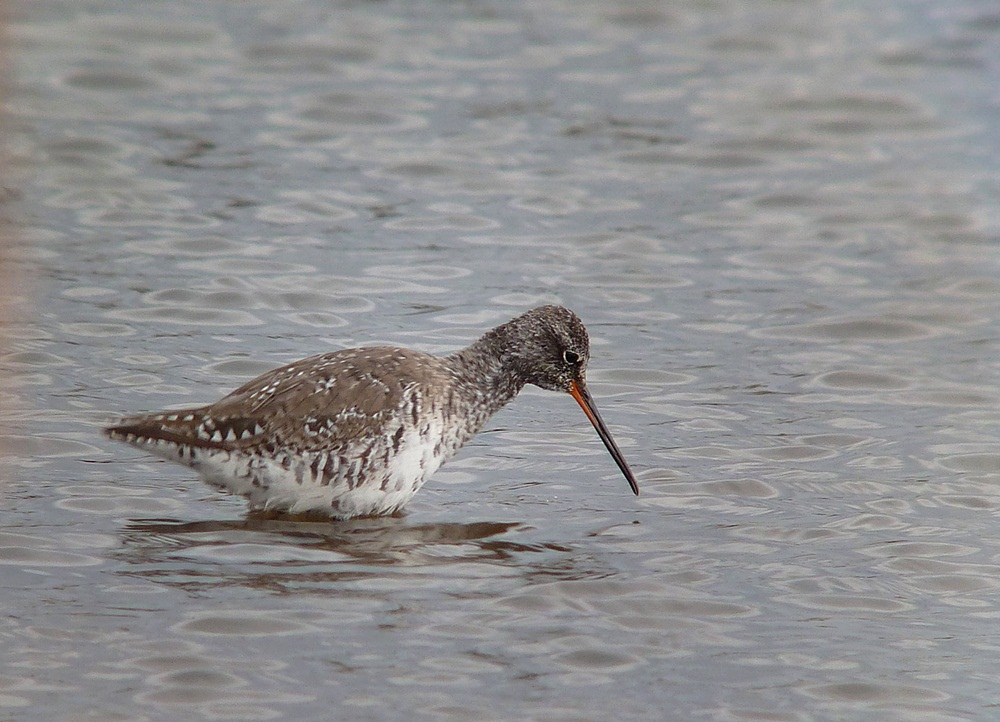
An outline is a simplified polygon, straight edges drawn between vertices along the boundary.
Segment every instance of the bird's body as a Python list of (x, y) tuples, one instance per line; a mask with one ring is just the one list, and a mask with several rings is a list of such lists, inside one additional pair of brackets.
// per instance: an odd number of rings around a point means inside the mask
[(583, 377), (590, 349), (586, 331), (576, 315), (560, 306), (538, 308), (492, 330), (464, 350), (442, 358), (406, 349), (387, 347), (358, 348), (316, 355), (273, 370), (247, 383), (213, 405), (128, 418), (106, 429), (107, 436), (193, 468), (209, 483), (247, 497), (252, 507), (279, 511), (320, 513), (337, 519), (397, 512), (436, 470), (478, 432), (492, 415), (515, 397), (527, 382), (571, 393), (582, 406), (637, 494), (634, 478), (594, 408)]

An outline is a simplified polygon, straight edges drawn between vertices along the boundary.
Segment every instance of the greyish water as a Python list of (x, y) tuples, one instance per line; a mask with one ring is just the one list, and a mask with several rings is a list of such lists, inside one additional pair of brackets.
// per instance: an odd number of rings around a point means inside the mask
[[(5, 343), (6, 394), (20, 403), (5, 434), (0, 549), (0, 720), (121, 720), (996, 720), (1000, 714), (1000, 480), (997, 328), (1000, 172), (1000, 10), (994, 0), (815, 2), (414, 1), (237, 3), (56, 0), (16, 4), (8, 34), (15, 61), (7, 100), (5, 214), (21, 228), (13, 271), (34, 277), (32, 303)], [(531, 389), (429, 483), (401, 518), (323, 524), (247, 517), (244, 502), (209, 490), (190, 472), (101, 439), (98, 427), (116, 414), (210, 401), (262, 370), (323, 350), (386, 342), (446, 353), (523, 310), (550, 301), (574, 307), (593, 333), (592, 390), (643, 486), (635, 499), (572, 399)]]

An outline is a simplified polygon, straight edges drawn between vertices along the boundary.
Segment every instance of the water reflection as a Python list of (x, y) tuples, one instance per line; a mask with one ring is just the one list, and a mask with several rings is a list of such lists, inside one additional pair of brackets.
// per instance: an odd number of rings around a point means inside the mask
[[(429, 545), (457, 545), (467, 542), (482, 542), (520, 526), (519, 522), (492, 522), (408, 524), (403, 516), (372, 517), (333, 522), (303, 515), (278, 515), (267, 512), (251, 512), (242, 520), (211, 520), (188, 522), (169, 519), (133, 520), (125, 526), (126, 541), (139, 544), (148, 543), (150, 539), (168, 540), (182, 549), (208, 544), (243, 544), (255, 541), (266, 541), (271, 544), (290, 544), (342, 554), (371, 563), (396, 563), (391, 553)], [(525, 546), (507, 542), (498, 544), (495, 540), (491, 545), (476, 545), (496, 549), (523, 550)]]
[(241, 584), (280, 591), (308, 587), (325, 588), (346, 581), (386, 575), (392, 572), (424, 574), (439, 566), (475, 565), (453, 573), (462, 576), (482, 577), (497, 574), (497, 566), (518, 566), (518, 557), (526, 553), (567, 553), (569, 548), (553, 543), (523, 543), (502, 535), (528, 529), (518, 522), (489, 522), (412, 524), (402, 517), (367, 518), (336, 522), (252, 513), (242, 520), (188, 522), (172, 519), (134, 520), (127, 524), (123, 533), (125, 542), (124, 561), (134, 566), (132, 573), (168, 584), (207, 586)]

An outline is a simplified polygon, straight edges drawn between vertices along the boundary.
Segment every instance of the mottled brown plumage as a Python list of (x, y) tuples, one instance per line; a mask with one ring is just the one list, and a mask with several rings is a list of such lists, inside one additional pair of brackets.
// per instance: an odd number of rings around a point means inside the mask
[(572, 394), (587, 414), (636, 494), (638, 490), (631, 472), (599, 416), (584, 382), (590, 342), (583, 324), (570, 310), (553, 305), (532, 310), (490, 331), (466, 349), (443, 358), (394, 347), (357, 348), (313, 356), (267, 372), (209, 406), (126, 418), (105, 430), (108, 436), (197, 469), (206, 481), (247, 497), (254, 507), (293, 511), (321, 512), (339, 518), (397, 511), (435, 470), (481, 429), (485, 422), (528, 383)]

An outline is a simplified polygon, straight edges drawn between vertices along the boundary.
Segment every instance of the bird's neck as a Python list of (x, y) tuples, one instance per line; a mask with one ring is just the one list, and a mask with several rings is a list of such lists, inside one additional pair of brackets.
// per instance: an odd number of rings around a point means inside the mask
[(525, 382), (510, 361), (508, 340), (503, 325), (488, 332), (469, 346), (445, 358), (446, 362), (451, 366), (459, 387), (474, 399), (474, 403), (490, 417), (515, 397), (524, 386)]

